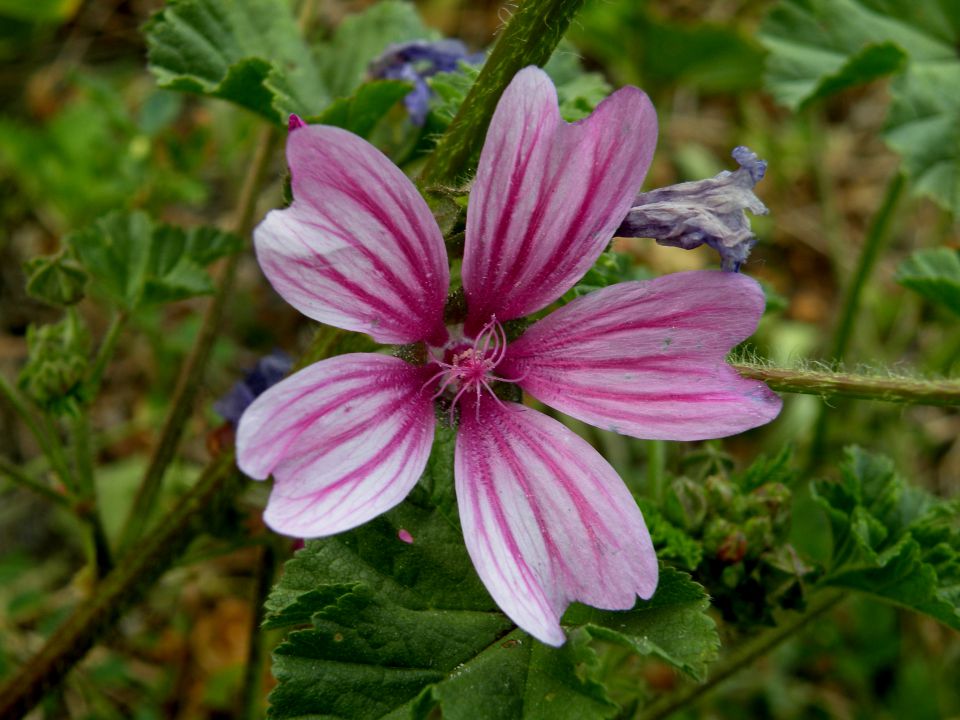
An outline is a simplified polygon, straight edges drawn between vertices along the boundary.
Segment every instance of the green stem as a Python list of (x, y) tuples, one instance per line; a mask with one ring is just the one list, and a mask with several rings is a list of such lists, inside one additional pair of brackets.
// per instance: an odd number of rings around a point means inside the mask
[(645, 444), (647, 448), (647, 476), (649, 497), (653, 499), (658, 505), (662, 504), (665, 490), (666, 466), (666, 443), (662, 440), (648, 440)]
[(723, 663), (711, 669), (710, 676), (705, 683), (698, 685), (685, 685), (675, 692), (659, 698), (643, 709), (636, 720), (663, 720), (677, 711), (690, 705), (718, 685), (730, 677), (753, 664), (755, 660), (765, 655), (781, 643), (795, 634), (843, 600), (845, 595), (839, 592), (828, 591), (813, 599), (805, 612), (794, 615), (774, 628), (764, 632), (735, 649)]
[(57, 686), (73, 665), (81, 659), (103, 633), (110, 629), (128, 608), (141, 599), (152, 585), (164, 574), (193, 538), (214, 522), (223, 510), (220, 502), (232, 497), (242, 486), (232, 453), (228, 453), (209, 465), (196, 484), (177, 504), (158, 528), (139, 543), (135, 552), (128, 553), (121, 564), (103, 580), (94, 596), (78, 608), (53, 634), (42, 649), (0, 688), (0, 718), (16, 718), (24, 716), (47, 692)]
[(75, 511), (73, 496), (59, 493), (52, 488), (29, 475), (18, 466), (4, 458), (0, 457), (0, 473), (15, 483), (32, 491), (72, 511)]
[(526, 0), (511, 20), (485, 63), (481, 72), (446, 132), (441, 138), (424, 170), (422, 179), (425, 184), (451, 184), (470, 170), (471, 161), (478, 153), (483, 143), (487, 128), (501, 94), (519, 70), (530, 65), (544, 65), (564, 35), (573, 17), (583, 4), (585, 0)]
[(116, 312), (113, 316), (98, 352), (88, 379), (89, 399), (91, 403), (97, 395), (106, 369), (113, 356), (120, 336), (128, 317), (126, 313)]
[(5, 397), (10, 405), (23, 422), (34, 437), (44, 455), (65, 487), (74, 492), (76, 488), (55, 429), (49, 426), (45, 429), (43, 420), (38, 420), (30, 410), (20, 393), (0, 374), (0, 396)]
[[(198, 336), (178, 379), (160, 438), (151, 457), (143, 480), (135, 497), (121, 535), (120, 546), (122, 550), (129, 549), (145, 526), (161, 490), (165, 472), (172, 461), (192, 411), (215, 340), (221, 329), (222, 319), (233, 281), (240, 254), (236, 253), (227, 258), (220, 275), (217, 292), (207, 307)], [(259, 136), (255, 153), (242, 187), (232, 229), (243, 238), (250, 233), (259, 187), (273, 149), (276, 135), (272, 127), (264, 127)]]
[(744, 377), (764, 381), (772, 389), (777, 391), (831, 397), (842, 397), (900, 403), (946, 406), (960, 406), (960, 380), (936, 380), (872, 377), (851, 373), (799, 370), (759, 366), (734, 362), (733, 367)]
[(74, 453), (74, 465), (81, 497), (86, 500), (92, 500), (96, 494), (93, 470), (93, 458), (91, 448), (89, 420), (86, 413), (78, 412), (71, 420), (72, 442)]
[(904, 175), (898, 171), (888, 185), (885, 195), (868, 231), (853, 277), (848, 286), (841, 312), (841, 318), (834, 334), (832, 356), (834, 360), (841, 362), (848, 348), (853, 327), (859, 308), (862, 292), (889, 234), (896, 207), (902, 195), (905, 185)]
[(89, 527), (91, 552), (90, 561), (98, 579), (104, 578), (113, 566), (112, 554), (100, 513), (94, 474), (94, 468), (88, 412), (80, 410), (71, 422), (76, 474), (79, 488), (79, 494), (84, 511), (82, 517)]
[(47, 440), (47, 447), (42, 449), (49, 460), (52, 468), (60, 477), (64, 485), (79, 495), (82, 495), (78, 480), (75, 475), (70, 469), (65, 448), (61, 440), (60, 431), (56, 422), (47, 415), (42, 415), (40, 423), (44, 430)]

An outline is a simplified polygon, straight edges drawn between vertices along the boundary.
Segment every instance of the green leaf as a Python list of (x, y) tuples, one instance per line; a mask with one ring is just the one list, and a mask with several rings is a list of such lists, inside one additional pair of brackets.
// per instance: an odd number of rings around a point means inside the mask
[(65, 238), (65, 242), (89, 273), (93, 281), (93, 290), (127, 311), (137, 305), (146, 278), (153, 225), (148, 216), (141, 212), (114, 212), (103, 217), (87, 228), (73, 233)]
[(709, 599), (703, 587), (691, 580), (687, 574), (668, 568), (662, 568), (657, 592), (650, 601), (639, 603), (635, 609), (625, 613), (598, 610), (581, 605), (573, 606), (564, 617), (564, 621), (577, 625), (584, 625), (593, 637), (622, 645), (640, 654), (652, 654), (699, 680), (705, 678), (707, 665), (716, 659), (720, 644), (714, 621), (706, 612), (709, 607)]
[(48, 304), (66, 306), (79, 302), (83, 297), (88, 276), (81, 265), (61, 252), (56, 256), (34, 258), (25, 263), (24, 267), (27, 278), (26, 290), (29, 295)]
[(931, 302), (943, 305), (954, 312), (960, 315), (960, 251), (947, 248), (916, 251), (898, 267), (896, 277), (899, 283), (917, 292)]
[(752, 492), (764, 484), (777, 483), (789, 486), (793, 484), (799, 475), (797, 468), (793, 464), (793, 449), (791, 445), (786, 445), (774, 456), (769, 458), (763, 454), (759, 455), (749, 467), (736, 475), (734, 481), (744, 493)]
[(956, 523), (960, 501), (944, 503), (908, 483), (898, 475), (889, 459), (854, 448), (848, 448), (839, 482), (819, 482), (814, 485), (815, 496), (827, 513), (833, 536), (833, 558), (822, 584), (865, 592), (891, 602), (929, 615), (955, 629), (960, 629), (960, 531)]
[(365, 80), (368, 64), (392, 44), (421, 39), (431, 40), (439, 37), (439, 33), (426, 27), (423, 23), (412, 4), (395, 0), (387, 0), (372, 6), (364, 12), (346, 18), (337, 29), (332, 39), (319, 54), (319, 63), (321, 76), (332, 97), (345, 97), (351, 95), (355, 88)]
[(446, 127), (454, 118), (480, 72), (481, 68), (460, 61), (457, 72), (440, 72), (429, 78), (428, 83), (433, 93), (431, 100), (431, 113), (439, 122), (442, 128)]
[(596, 653), (590, 646), (591, 634), (580, 628), (570, 633), (567, 643), (560, 648), (552, 648), (536, 642), (518, 630), (497, 641), (442, 681), (429, 687), (417, 701), (412, 717), (425, 720), (433, 716), (429, 712), (439, 707), (444, 718), (468, 720), (511, 720), (515, 718), (553, 720), (614, 717), (618, 709), (608, 696), (604, 687), (595, 680), (599, 663)]
[(396, 103), (408, 94), (411, 88), (409, 83), (392, 80), (379, 80), (361, 85), (351, 97), (336, 100), (320, 115), (308, 118), (306, 122), (337, 126), (348, 130), (362, 137), (367, 138), (382, 118), (393, 108)]
[(66, 237), (65, 243), (92, 277), (94, 291), (127, 312), (145, 305), (174, 301), (214, 292), (213, 284), (203, 267), (216, 259), (238, 250), (243, 244), (237, 236), (207, 227), (186, 230), (170, 226), (156, 226), (147, 215), (141, 212), (116, 212), (106, 215), (89, 227)]
[[(181, 228), (174, 228), (175, 232), (185, 233), (184, 254), (199, 265), (206, 266), (219, 259), (243, 250), (244, 242), (238, 235), (209, 226), (197, 226), (185, 230)], [(167, 232), (172, 229), (167, 225)]]
[(237, 251), (242, 247), (242, 242), (238, 236), (209, 227), (200, 227), (187, 230), (171, 226), (160, 226), (154, 230), (151, 240), (151, 251), (142, 295), (139, 300), (141, 305), (169, 302), (214, 292), (214, 286), (204, 267), (219, 258)]
[[(412, 4), (391, 0), (374, 5), (362, 13), (345, 18), (328, 43), (320, 43), (313, 51), (307, 46), (285, 0), (235, 0), (226, 4), (217, 0), (175, 0), (151, 19), (146, 27), (149, 66), (161, 87), (222, 98), (247, 108), (276, 123), (283, 123), (292, 112), (318, 121), (329, 111), (331, 123), (353, 130), (354, 126), (369, 133), (373, 125), (392, 105), (400, 91), (400, 83), (377, 84), (372, 90), (355, 92), (365, 80), (368, 64), (391, 44), (418, 39), (432, 39), (439, 34), (425, 27)], [(336, 97), (350, 100), (325, 110)]]
[(283, 123), (289, 113), (315, 114), (329, 102), (330, 96), (320, 77), (314, 57), (302, 38), (287, 1), (281, 0), (234, 0), (230, 2), (215, 0), (174, 0), (152, 18), (145, 27), (148, 49), (148, 64), (160, 87), (218, 97), (243, 106), (274, 122)]
[(884, 133), (887, 143), (902, 156), (904, 170), (912, 179), (914, 193), (928, 196), (955, 213), (960, 211), (960, 95), (943, 89), (960, 86), (960, 59), (956, 51), (960, 38), (960, 5), (950, 0), (919, 0), (909, 3), (898, 0), (781, 0), (764, 20), (760, 37), (769, 50), (767, 87), (783, 103), (794, 109), (846, 88), (892, 74), (897, 75), (891, 85), (892, 101)]
[[(455, 434), (443, 426), (425, 477), (404, 504), (356, 530), (327, 539), (312, 541), (291, 560), (267, 601), (266, 628), (296, 627), (274, 653), (274, 671), (279, 683), (271, 694), (270, 718), (425, 718), (440, 715), (451, 720), (513, 720), (517, 718), (609, 718), (618, 711), (598, 679), (600, 661), (590, 639), (610, 640), (637, 652), (653, 654), (698, 677), (716, 650), (716, 631), (705, 611), (708, 604), (702, 589), (680, 573), (664, 569), (657, 595), (628, 612), (605, 612), (574, 605), (564, 619), (569, 641), (561, 648), (546, 647), (516, 628), (496, 607), (473, 570), (452, 505), (452, 463)], [(401, 528), (414, 538), (411, 544), (399, 538)]]
[[(902, 156), (904, 172), (912, 179), (914, 193), (927, 196), (956, 215), (960, 214), (960, 93), (947, 91), (943, 89), (960, 87), (960, 61), (954, 49), (952, 59), (936, 59), (922, 63), (912, 63), (907, 73), (895, 79), (891, 86), (892, 102), (887, 119), (884, 137), (888, 145)], [(954, 48), (960, 43), (960, 30), (953, 37)], [(960, 3), (955, 8), (960, 14)]]

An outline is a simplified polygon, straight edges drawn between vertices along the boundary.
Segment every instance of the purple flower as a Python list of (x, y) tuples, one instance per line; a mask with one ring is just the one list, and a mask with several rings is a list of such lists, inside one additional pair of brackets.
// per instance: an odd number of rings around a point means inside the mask
[(740, 167), (735, 172), (723, 171), (713, 178), (678, 184), (638, 194), (634, 205), (616, 232), (616, 236), (653, 238), (661, 245), (692, 249), (706, 243), (720, 253), (722, 270), (737, 272), (756, 242), (745, 209), (756, 215), (765, 214), (769, 211), (754, 193), (753, 188), (764, 176), (768, 164), (747, 148), (742, 146), (734, 149), (732, 155)]
[(214, 402), (213, 408), (222, 418), (235, 427), (238, 423), (240, 418), (250, 404), (265, 391), (282, 380), (289, 372), (293, 363), (292, 358), (281, 350), (274, 350), (272, 353), (259, 359), (251, 370), (247, 372), (243, 380), (236, 382), (226, 394)]
[(441, 72), (453, 72), (458, 70), (460, 61), (470, 64), (482, 63), (485, 53), (469, 54), (465, 45), (458, 40), (446, 39), (437, 41), (418, 40), (389, 46), (381, 55), (370, 63), (368, 73), (371, 78), (404, 80), (413, 84), (413, 89), (403, 100), (413, 123), (421, 127), (425, 122), (432, 92), (425, 79)]
[(615, 471), (588, 443), (548, 415), (497, 396), (498, 386), (513, 383), (550, 406), (595, 425), (638, 437), (688, 440), (726, 436), (766, 423), (778, 414), (781, 400), (761, 383), (744, 379), (723, 361), (729, 349), (752, 333), (765, 305), (758, 283), (744, 276), (705, 271), (614, 285), (573, 301), (528, 328), (523, 336), (509, 344), (501, 323), (545, 309), (574, 285), (604, 250), (646, 174), (656, 143), (656, 115), (646, 95), (631, 86), (617, 91), (580, 123), (562, 122), (553, 83), (539, 68), (521, 70), (503, 94), (490, 126), (469, 202), (462, 276), (468, 308), (465, 324), (447, 327), (442, 322), (450, 277), (443, 237), (424, 200), (404, 174), (369, 143), (336, 127), (308, 126), (290, 133), (287, 149), (295, 201), (287, 209), (271, 211), (254, 233), (258, 262), (277, 291), (300, 311), (319, 321), (370, 335), (380, 343), (424, 343), (428, 360), (419, 367), (385, 354), (347, 354), (313, 364), (275, 386), (251, 405), (238, 427), (238, 462), (250, 477), (276, 479), (264, 518), (278, 532), (313, 537), (329, 535), (358, 526), (403, 501), (424, 470), (434, 437), (436, 401), (460, 418), (455, 453), (455, 485), (466, 546), (479, 575), (496, 602), (515, 623), (546, 644), (563, 644), (560, 616), (573, 600), (608, 609), (626, 609), (655, 592), (658, 563), (639, 508)]

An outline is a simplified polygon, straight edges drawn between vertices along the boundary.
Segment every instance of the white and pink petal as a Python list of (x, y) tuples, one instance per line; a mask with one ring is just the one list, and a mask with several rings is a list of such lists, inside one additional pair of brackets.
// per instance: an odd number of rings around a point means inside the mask
[(695, 271), (669, 275), (649, 281), (621, 283), (576, 299), (530, 327), (521, 338), (511, 344), (497, 373), (518, 378), (523, 389), (545, 404), (598, 427), (641, 438), (673, 440), (696, 440), (729, 436), (772, 421), (780, 412), (782, 400), (761, 382), (743, 378), (724, 361), (731, 348), (753, 334), (764, 309), (764, 295), (756, 281), (744, 275), (714, 271)]
[(359, 352), (324, 360), (301, 370), (260, 395), (241, 417), (237, 433), (237, 463), (248, 476), (262, 480), (272, 474), (275, 482), (264, 517), (267, 524), (278, 532), (295, 537), (320, 537), (351, 529), (394, 507), (407, 496), (423, 472), (433, 440), (435, 423), (432, 399), (424, 389), (424, 369), (412, 366), (395, 357)]
[(632, 608), (638, 596), (649, 599), (656, 587), (658, 572), (656, 556), (639, 508), (618, 475), (593, 447), (556, 420), (516, 403), (499, 404), (486, 396), (477, 415), (473, 399), (463, 403), (455, 457), (456, 492), (467, 549), (481, 579), (497, 604), (517, 625), (546, 644), (561, 645), (565, 638), (559, 622), (567, 606), (576, 600), (599, 608), (619, 610)]
[(311, 318), (344, 329), (363, 332), (383, 343), (408, 343), (424, 340), (441, 345), (447, 337), (442, 319), (449, 281), (448, 261), (442, 235), (428, 207), (409, 179), (381, 152), (361, 138), (342, 129), (324, 126), (299, 126), (290, 131), (287, 144), (287, 158), (292, 178), (293, 203), (286, 209), (271, 211), (253, 233), (258, 261), (274, 288), (286, 301)]
[(501, 97), (485, 140), (468, 207), (465, 251), (462, 274), (468, 305), (468, 332), (475, 332), (494, 315), (502, 321), (525, 316), (553, 302), (577, 282), (596, 260), (629, 209), (651, 162), (657, 135), (656, 114), (646, 94), (633, 87), (622, 88), (603, 101), (588, 118), (568, 125), (559, 114), (556, 90), (544, 71), (531, 67), (519, 72)]

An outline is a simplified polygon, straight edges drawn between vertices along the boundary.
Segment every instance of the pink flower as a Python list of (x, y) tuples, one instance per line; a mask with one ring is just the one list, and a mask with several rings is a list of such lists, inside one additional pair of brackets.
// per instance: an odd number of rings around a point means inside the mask
[(492, 597), (513, 621), (546, 644), (563, 644), (560, 616), (573, 600), (608, 609), (627, 609), (653, 593), (657, 583), (657, 561), (640, 511), (623, 482), (593, 447), (548, 415), (494, 395), (495, 386), (513, 382), (535, 398), (580, 420), (636, 437), (688, 440), (729, 436), (775, 418), (781, 401), (761, 383), (743, 379), (723, 361), (728, 349), (752, 333), (764, 306), (763, 294), (753, 279), (724, 272), (694, 272), (612, 286), (577, 299), (542, 319), (509, 346), (501, 323), (540, 311), (558, 299), (592, 266), (630, 207), (655, 151), (656, 117), (648, 98), (636, 88), (623, 88), (604, 101), (589, 118), (571, 125), (560, 120), (554, 86), (542, 71), (529, 67), (518, 74), (504, 94), (491, 123), (470, 198), (462, 276), (469, 311), (464, 326), (447, 328), (442, 320), (450, 280), (442, 234), (415, 186), (381, 153), (358, 137), (334, 127), (295, 127), (287, 143), (294, 201), (287, 209), (270, 212), (254, 234), (259, 263), (277, 291), (296, 308), (317, 321), (368, 334), (382, 343), (427, 345), (429, 360), (419, 367), (387, 354), (345, 354), (307, 367), (259, 396), (240, 421), (237, 444), (240, 467), (254, 479), (275, 478), (264, 520), (279, 533), (309, 537), (326, 536), (358, 526), (403, 501), (424, 470), (435, 433), (435, 399), (460, 412), (455, 459), (456, 491), (467, 550)]

